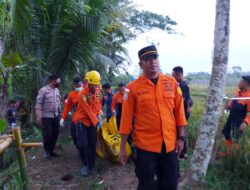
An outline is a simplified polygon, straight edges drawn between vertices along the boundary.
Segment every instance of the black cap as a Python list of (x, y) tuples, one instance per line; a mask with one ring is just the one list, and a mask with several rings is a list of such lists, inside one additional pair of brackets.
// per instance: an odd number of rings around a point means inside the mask
[(73, 80), (73, 83), (76, 84), (82, 83), (82, 78), (80, 76), (76, 76)]
[(139, 59), (141, 59), (146, 56), (151, 55), (157, 55), (158, 57), (158, 53), (156, 47), (154, 45), (150, 45), (150, 46), (145, 47), (138, 51), (138, 55)]
[(247, 76), (242, 76), (242, 80), (243, 78), (250, 86), (250, 76), (249, 75)]
[(120, 83), (119, 82), (118, 87), (124, 87), (126, 85), (124, 83)]
[(110, 84), (108, 83), (106, 83), (102, 85), (102, 88), (105, 89), (109, 89), (110, 88)]

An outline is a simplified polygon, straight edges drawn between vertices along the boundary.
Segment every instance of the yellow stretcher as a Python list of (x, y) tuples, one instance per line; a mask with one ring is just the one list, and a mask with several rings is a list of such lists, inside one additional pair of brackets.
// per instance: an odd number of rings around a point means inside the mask
[[(117, 162), (119, 161), (119, 157), (120, 147), (121, 138), (119, 133), (117, 129), (116, 118), (113, 116), (112, 116), (109, 121), (108, 123), (104, 123), (101, 129), (98, 130), (97, 139), (97, 143), (96, 152), (99, 157), (106, 158), (112, 161)], [(131, 154), (131, 148), (129, 144), (127, 142), (126, 144), (126, 148), (127, 156), (129, 157)]]

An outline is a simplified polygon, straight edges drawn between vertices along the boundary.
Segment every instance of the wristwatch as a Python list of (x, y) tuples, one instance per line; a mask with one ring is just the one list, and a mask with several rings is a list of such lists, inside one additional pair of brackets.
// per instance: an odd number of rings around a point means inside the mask
[(177, 136), (177, 139), (179, 139), (183, 141), (184, 143), (186, 138), (185, 137), (185, 136)]

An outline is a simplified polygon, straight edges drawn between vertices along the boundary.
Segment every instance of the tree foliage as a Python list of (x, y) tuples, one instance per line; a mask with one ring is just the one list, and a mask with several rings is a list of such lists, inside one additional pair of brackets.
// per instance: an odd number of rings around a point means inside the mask
[[(12, 74), (14, 78), (20, 81), (13, 80), (14, 91), (23, 95), (34, 98), (31, 94), (36, 93), (37, 89), (46, 83), (47, 76), (51, 73), (60, 73), (64, 81), (71, 81), (74, 75), (81, 75), (88, 70), (94, 69), (99, 71), (105, 80), (111, 76), (110, 72), (117, 73), (122, 69), (126, 71), (126, 67), (124, 63), (130, 63), (128, 56), (128, 52), (123, 45), (129, 40), (133, 39), (138, 34), (135, 31), (143, 32), (152, 28), (159, 28), (166, 31), (172, 31), (170, 26), (177, 24), (169, 18), (148, 12), (138, 12), (130, 0), (69, 0), (65, 1), (61, 0), (4, 0), (0, 2), (0, 38), (3, 42), (5, 54), (17, 52), (24, 64), (22, 67), (16, 69)], [(25, 88), (19, 88), (19, 84), (30, 84)], [(136, 21), (136, 17), (141, 19)]]

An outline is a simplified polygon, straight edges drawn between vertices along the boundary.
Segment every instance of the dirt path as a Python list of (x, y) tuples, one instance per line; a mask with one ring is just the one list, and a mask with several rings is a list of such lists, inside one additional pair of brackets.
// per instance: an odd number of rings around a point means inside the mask
[(80, 174), (81, 162), (77, 151), (71, 142), (70, 138), (66, 135), (61, 135), (59, 140), (59, 144), (61, 144), (61, 148), (56, 150), (62, 157), (57, 158), (53, 158), (49, 160), (43, 157), (43, 149), (31, 149), (27, 152), (26, 156), (28, 168), (29, 177), (30, 189), (35, 190), (103, 190), (132, 190), (136, 189), (137, 183), (137, 179), (134, 174), (134, 166), (132, 162), (128, 163), (125, 167), (118, 164), (112, 163), (106, 160), (97, 157), (96, 166), (99, 174), (95, 176), (83, 177)]

